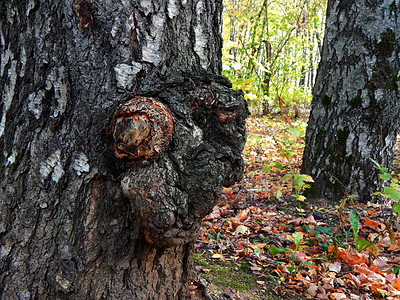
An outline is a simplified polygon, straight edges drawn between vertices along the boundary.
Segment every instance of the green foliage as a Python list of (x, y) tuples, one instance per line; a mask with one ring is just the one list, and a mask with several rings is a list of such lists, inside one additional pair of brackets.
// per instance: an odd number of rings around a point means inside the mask
[(400, 267), (396, 265), (394, 265), (392, 266), (393, 272), (394, 274), (398, 274), (400, 269)]
[(275, 110), (282, 110), (284, 106), (305, 106), (311, 99), (311, 90), (319, 58), (319, 50), (322, 44), (326, 0), (279, 0), (275, 1), (267, 0), (224, 0), (224, 21), (223, 36), (224, 40), (223, 59), (223, 74), (231, 80), (234, 87), (244, 91), (246, 100), (255, 104), (262, 102), (267, 103)]
[[(374, 160), (370, 158), (370, 159), (374, 164), (376, 169), (380, 171), (379, 177), (381, 180), (381, 188), (383, 185), (383, 191), (381, 192), (379, 191), (372, 194), (374, 196), (380, 196), (386, 199), (389, 199), (393, 201), (392, 211), (395, 211), (400, 216), (400, 189), (399, 180), (397, 177), (393, 177), (389, 172), (388, 174), (388, 168), (382, 167), (379, 163)], [(389, 186), (384, 186), (385, 182), (389, 182)]]
[(287, 268), (289, 272), (292, 277), (296, 275), (299, 270), (303, 265), (310, 266), (312, 265), (311, 260), (327, 260), (324, 258), (314, 258), (302, 261), (298, 258), (298, 253), (301, 252), (300, 247), (300, 245), (302, 238), (298, 232), (295, 232), (293, 235), (295, 245), (295, 249), (294, 250), (290, 248), (279, 248), (275, 246), (273, 246), (269, 247), (269, 250), (273, 256), (276, 256), (282, 253), (286, 254), (290, 259), (293, 265), (287, 266)]
[(349, 214), (349, 218), (350, 224), (352, 228), (353, 232), (353, 234), (355, 249), (360, 252), (362, 251), (372, 244), (368, 241), (364, 240), (360, 240), (358, 235), (359, 223), (358, 217), (356, 212), (352, 211), (350, 211)]
[(354, 211), (350, 211), (349, 214), (349, 219), (351, 226), (353, 230), (354, 242), (356, 248), (358, 251), (358, 235), (359, 223), (357, 215)]

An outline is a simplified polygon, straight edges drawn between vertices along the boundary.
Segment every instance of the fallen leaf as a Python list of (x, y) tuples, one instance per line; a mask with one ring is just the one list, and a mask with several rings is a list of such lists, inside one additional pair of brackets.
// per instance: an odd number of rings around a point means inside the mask
[(281, 231), (285, 229), (286, 227), (286, 225), (282, 224), (280, 226), (279, 224), (278, 230)]
[(247, 226), (243, 225), (238, 225), (234, 233), (234, 234), (238, 235), (239, 234), (248, 235), (250, 231), (250, 230)]
[(347, 297), (345, 293), (338, 293), (334, 292), (336, 293), (329, 293), (330, 299), (334, 300), (338, 300), (347, 299)]
[(328, 248), (328, 253), (332, 253), (331, 254), (335, 252), (336, 252), (336, 247), (333, 245), (329, 245)]
[(215, 254), (211, 256), (211, 258), (216, 259), (222, 258), (220, 257), (223, 256), (219, 253), (215, 253)]
[[(344, 276), (347, 278), (357, 287), (362, 284), (361, 280), (356, 276), (350, 273), (348, 273)], [(364, 273), (363, 275), (365, 276)]]
[(388, 291), (384, 290), (384, 286), (381, 284), (373, 284), (369, 286), (371, 287), (370, 288), (373, 293), (378, 296), (386, 296), (387, 292)]
[(211, 213), (212, 214), (207, 215), (203, 220), (210, 220), (217, 219), (221, 217), (220, 210), (221, 209), (217, 206), (216, 205)]
[(370, 269), (372, 269), (372, 267), (376, 267), (376, 271), (383, 272), (389, 274), (392, 272), (392, 266), (384, 259), (379, 257), (374, 260)]
[(316, 221), (314, 217), (312, 216), (314, 215), (311, 215), (305, 219), (304, 220), (305, 223), (311, 225), (316, 225)]
[(365, 225), (369, 226), (373, 228), (377, 228), (379, 226), (380, 222), (378, 222), (374, 221), (367, 217), (367, 218), (364, 219)]
[(390, 244), (387, 250), (390, 251), (395, 252), (399, 252), (400, 250), (400, 245), (394, 244)]
[(247, 219), (250, 215), (251, 211), (251, 209), (250, 207), (240, 211), (240, 212), (237, 216), (230, 219), (231, 222), (236, 225), (242, 222)]
[(382, 247), (389, 247), (392, 243), (390, 239), (391, 238), (387, 236), (385, 237), (379, 241), (378, 245)]
[(343, 249), (338, 251), (337, 256), (346, 262), (352, 265), (357, 265), (363, 263), (368, 263), (368, 258), (366, 254), (360, 253), (355, 250), (345, 250)]
[(304, 236), (304, 233), (302, 232), (297, 232), (292, 234), (288, 234), (286, 237), (287, 240), (291, 241), (295, 241), (295, 240), (296, 233), (298, 234), (299, 239), (302, 240), (303, 240)]
[(297, 259), (299, 259), (300, 262), (302, 262), (306, 261), (307, 257), (307, 255), (303, 252), (300, 251), (295, 253), (297, 254), (295, 255)]
[(301, 224), (302, 223), (302, 219), (299, 217), (294, 219), (293, 219), (289, 221), (288, 220), (288, 224), (292, 224), (296, 225), (296, 226)]
[(268, 244), (266, 243), (257, 243), (259, 244), (255, 244), (249, 245), (249, 246), (254, 249), (258, 249), (260, 251)]
[(338, 273), (340, 272), (342, 267), (340, 263), (338, 262), (333, 262), (335, 263), (331, 263), (329, 266), (329, 271), (336, 272), (334, 273)]
[(395, 278), (393, 285), (394, 288), (400, 291), (400, 278)]

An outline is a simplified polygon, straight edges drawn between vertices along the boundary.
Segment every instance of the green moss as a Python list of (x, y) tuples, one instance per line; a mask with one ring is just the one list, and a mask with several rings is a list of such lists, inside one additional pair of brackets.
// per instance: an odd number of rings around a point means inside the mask
[(397, 10), (397, 8), (396, 1), (393, 1), (390, 6), (390, 13), (396, 12)]
[(206, 267), (209, 267), (210, 265), (207, 261), (201, 254), (195, 253), (193, 257), (194, 258), (194, 262), (197, 266), (198, 265)]
[(333, 179), (334, 180), (327, 178), (325, 183), (328, 190), (332, 192), (331, 193), (335, 195), (341, 193), (341, 192), (343, 189), (343, 187), (341, 185), (337, 180)]
[(316, 138), (317, 142), (320, 143), (323, 139), (326, 133), (326, 129), (322, 127), (320, 127), (320, 129), (319, 127), (317, 131)]
[(349, 105), (353, 107), (354, 108), (361, 107), (362, 105), (362, 100), (361, 96), (357, 96), (353, 98), (349, 101)]
[(331, 162), (337, 164), (337, 165), (341, 165), (346, 162), (348, 158), (346, 155), (346, 143), (350, 132), (348, 128), (346, 126), (345, 128), (337, 130), (335, 140), (331, 147), (327, 149), (330, 159)]
[(337, 132), (337, 144), (340, 145), (344, 145), (344, 148), (346, 143), (346, 142), (350, 132), (348, 128), (346, 127), (342, 128), (344, 129), (338, 129)]
[(381, 39), (379, 43), (377, 43), (376, 48), (377, 56), (380, 58), (389, 58), (392, 54), (395, 49), (396, 42), (396, 38), (395, 33), (392, 29), (388, 28), (383, 32), (381, 34)]
[(344, 194), (344, 186), (347, 186), (349, 183), (349, 179), (348, 179), (338, 172), (330, 171), (330, 173), (334, 176), (324, 176), (325, 184), (326, 188), (334, 195), (340, 195), (340, 196)]
[(250, 274), (239, 269), (234, 272), (228, 268), (217, 269), (213, 270), (215, 275), (217, 276), (215, 279), (215, 284), (220, 285), (225, 287), (229, 286), (239, 291), (243, 291), (251, 289), (256, 287), (256, 280), (254, 276)]
[(229, 286), (239, 291), (244, 291), (255, 288), (257, 286), (256, 279), (252, 273), (247, 263), (241, 263), (240, 266), (226, 261), (227, 262), (212, 261), (208, 262), (206, 258), (202, 255), (198, 253), (194, 253), (194, 263), (201, 266), (211, 270), (212, 271), (208, 274), (203, 275), (210, 279), (215, 285), (223, 287)]
[(374, 68), (371, 80), (372, 88), (374, 91), (379, 89), (390, 90), (398, 90), (398, 83), (397, 85), (398, 78), (393, 69), (390, 63), (387, 59), (378, 59), (374, 67)]
[(324, 96), (323, 94), (321, 101), (324, 106), (327, 106), (331, 104), (331, 97), (325, 94)]
[(370, 85), (372, 91), (375, 91), (379, 89), (388, 90), (398, 90), (398, 83), (397, 83), (399, 79), (390, 62), (389, 59), (392, 55), (395, 49), (396, 45), (396, 37), (395, 33), (392, 29), (388, 28), (383, 32), (381, 33), (380, 40), (376, 45), (375, 48), (377, 59), (374, 67)]

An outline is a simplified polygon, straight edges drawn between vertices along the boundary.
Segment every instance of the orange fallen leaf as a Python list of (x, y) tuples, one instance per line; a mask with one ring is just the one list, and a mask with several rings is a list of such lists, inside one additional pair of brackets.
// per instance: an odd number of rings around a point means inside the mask
[(281, 231), (286, 228), (286, 225), (281, 224), (278, 228), (279, 231)]
[(382, 295), (387, 293), (387, 291), (385, 290), (383, 285), (381, 284), (373, 284), (369, 286), (371, 287), (370, 288), (373, 293), (378, 296), (382, 296)]
[(245, 209), (240, 211), (240, 212), (237, 216), (230, 219), (231, 222), (235, 225), (237, 225), (242, 222), (246, 220), (250, 215), (251, 211), (251, 207)]
[[(349, 273), (345, 275), (346, 278), (350, 280), (350, 282), (351, 282), (357, 287), (362, 284), (361, 280), (356, 276), (350, 273)], [(363, 275), (365, 276), (364, 273)]]
[(398, 290), (400, 291), (400, 278), (395, 278), (395, 279), (393, 283), (393, 287)]
[(340, 250), (337, 252), (337, 256), (346, 262), (352, 265), (357, 265), (363, 263), (368, 263), (368, 259), (366, 254), (360, 253), (355, 250), (346, 250), (342, 249), (344, 250)]
[(357, 271), (366, 275), (368, 275), (372, 272), (371, 271), (363, 267), (356, 267), (356, 269)]
[(377, 256), (379, 255), (379, 248), (375, 245), (371, 245), (369, 246), (364, 250), (367, 250), (369, 255), (374, 256), (372, 257)]
[(336, 248), (335, 245), (329, 245), (328, 248), (328, 253), (330, 253), (331, 254), (336, 252)]
[(373, 228), (377, 228), (378, 227), (380, 223), (376, 221), (374, 221), (367, 217), (368, 218), (365, 218), (364, 222), (366, 223), (364, 224)]
[(367, 213), (372, 216), (373, 215), (377, 214), (373, 211), (371, 210), (368, 210)]

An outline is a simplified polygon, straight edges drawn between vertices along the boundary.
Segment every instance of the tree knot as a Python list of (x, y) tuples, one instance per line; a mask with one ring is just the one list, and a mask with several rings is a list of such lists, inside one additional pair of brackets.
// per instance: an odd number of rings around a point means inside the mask
[(111, 130), (114, 140), (114, 149), (117, 157), (125, 159), (132, 164), (136, 164), (145, 160), (154, 160), (158, 158), (160, 154), (168, 148), (174, 128), (174, 122), (171, 114), (167, 108), (159, 101), (154, 98), (135, 96), (126, 102), (120, 105), (117, 109), (112, 120)]

